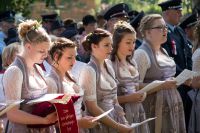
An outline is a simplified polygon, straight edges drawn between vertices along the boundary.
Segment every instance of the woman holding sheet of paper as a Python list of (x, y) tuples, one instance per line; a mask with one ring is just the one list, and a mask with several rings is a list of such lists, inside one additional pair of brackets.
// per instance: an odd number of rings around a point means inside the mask
[[(133, 29), (131, 25), (124, 21), (119, 21), (115, 26), (113, 36), (113, 49), (111, 55), (111, 59), (116, 76), (118, 81), (119, 81), (118, 86), (118, 100), (120, 104), (124, 107), (126, 119), (128, 120), (129, 124), (134, 123), (138, 123), (146, 119), (146, 117), (142, 102), (145, 99), (146, 93), (143, 93), (137, 92), (139, 85), (139, 74), (137, 70), (137, 66), (133, 58), (134, 48), (135, 50), (136, 33), (134, 29)], [(136, 128), (135, 131), (137, 133), (148, 133), (149, 129), (147, 123)]]
[(100, 128), (96, 128), (92, 129), (92, 133), (103, 133), (130, 132), (131, 130), (130, 126), (128, 126), (128, 123), (125, 118), (123, 109), (119, 104), (117, 98), (117, 84), (115, 78), (114, 71), (113, 71), (111, 62), (107, 59), (111, 52), (112, 48), (112, 43), (111, 34), (108, 32), (102, 29), (96, 29), (95, 31), (87, 35), (86, 39), (83, 43), (84, 48), (86, 51), (91, 53), (91, 58), (89, 63), (84, 69), (81, 73), (80, 78), (80, 84), (86, 93), (84, 94), (86, 106), (88, 110), (88, 112), (94, 116), (97, 116), (113, 108), (115, 109), (105, 117), (101, 119), (102, 124)]
[(153, 15), (148, 15), (144, 17), (141, 21), (140, 26), (140, 30), (143, 36), (144, 40), (142, 45), (137, 51), (136, 49), (134, 57), (137, 63), (140, 75), (140, 79), (145, 83), (149, 83), (155, 80), (165, 81), (164, 83), (150, 91), (147, 96), (147, 97), (143, 103), (147, 117), (157, 117), (154, 124), (154, 122), (149, 123), (150, 128), (150, 132), (155, 133), (170, 133), (168, 132), (177, 133), (184, 133), (186, 132), (184, 115), (183, 104), (179, 93), (176, 88), (176, 82), (172, 79), (175, 75), (176, 71), (176, 66), (174, 61), (170, 58), (166, 52), (161, 46), (167, 39), (167, 27), (165, 22), (161, 15), (155, 14), (151, 14)]
[[(191, 113), (188, 129), (188, 133), (196, 133), (200, 132), (200, 125), (199, 127), (200, 119), (200, 112), (199, 114), (200, 108), (200, 90), (199, 92), (200, 84), (200, 76), (196, 77), (194, 77), (192, 81), (192, 87), (195, 88), (188, 93), (191, 98), (193, 103)], [(194, 51), (192, 58), (193, 64), (192, 72), (193, 71), (198, 72), (199, 74), (200, 70), (200, 23), (199, 21), (196, 25), (194, 34), (195, 36)]]
[(76, 51), (76, 47), (75, 43), (70, 40), (63, 38), (59, 38), (55, 41), (54, 41), (51, 47), (49, 52), (52, 62), (52, 68), (50, 72), (51, 73), (46, 76), (48, 76), (47, 81), (49, 87), (48, 88), (48, 92), (51, 93), (62, 93), (67, 94), (80, 96), (80, 98), (74, 104), (75, 111), (76, 115), (76, 118), (78, 122), (78, 125), (80, 128), (79, 132), (82, 133), (85, 131), (81, 128), (92, 128), (97, 125), (97, 122), (93, 122), (94, 117), (90, 116), (87, 116), (83, 117), (83, 113), (82, 106), (84, 92), (83, 91), (77, 83), (69, 71), (71, 70), (75, 63)]
[[(8, 67), (4, 75), (3, 80), (3, 86), (5, 90), (5, 97), (7, 101), (12, 100), (20, 101), (21, 99), (29, 100), (37, 98), (47, 93), (47, 85), (44, 79), (43, 71), (37, 64), (42, 63), (47, 56), (48, 51), (50, 44), (50, 39), (47, 33), (37, 21), (31, 20), (27, 20), (19, 24), (18, 30), (19, 36), (22, 42), (23, 46), (23, 50), (21, 54), (15, 58), (14, 62)], [(55, 112), (50, 114), (45, 117), (42, 117), (31, 114), (34, 106), (26, 104), (22, 104), (13, 108), (7, 112), (7, 116), (9, 120), (9, 126), (8, 133), (27, 133), (32, 132), (37, 133), (50, 132), (55, 132), (54, 126), (48, 126), (44, 128), (27, 128), (27, 124), (31, 125), (40, 124), (52, 124), (57, 121), (57, 117)]]

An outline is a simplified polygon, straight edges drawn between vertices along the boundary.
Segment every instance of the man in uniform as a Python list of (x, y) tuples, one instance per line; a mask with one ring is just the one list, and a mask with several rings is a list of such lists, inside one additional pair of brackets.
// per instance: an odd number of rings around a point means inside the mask
[(140, 22), (145, 15), (143, 11), (142, 11), (139, 13), (134, 17), (132, 17), (132, 20), (131, 18), (130, 23), (135, 30), (137, 34), (136, 33), (137, 37), (135, 44), (136, 43), (135, 49), (136, 49), (141, 46), (142, 42), (142, 38), (143, 39), (141, 34), (139, 30), (139, 28)]
[(188, 37), (189, 40), (188, 41), (192, 43), (194, 42), (194, 32), (195, 26), (198, 21), (197, 18), (197, 14), (195, 13), (191, 14), (190, 14), (182, 20), (182, 21), (179, 25), (185, 32), (187, 37)]
[(45, 28), (48, 33), (51, 31), (52, 24), (58, 19), (58, 14), (56, 13), (50, 13), (48, 14), (42, 14), (41, 16), (42, 20), (42, 24), (44, 28)]
[[(176, 64), (176, 76), (180, 74), (184, 69), (188, 69), (191, 70), (192, 68), (192, 58), (191, 60), (192, 54), (192, 45), (189, 44), (186, 36), (184, 31), (179, 27), (177, 26), (179, 23), (182, 16), (182, 5), (181, 7), (182, 1), (180, 0), (168, 0), (159, 4), (158, 4), (162, 9), (162, 14), (165, 21), (168, 27), (168, 31), (167, 40), (163, 45), (163, 46), (171, 57), (173, 58)], [(187, 127), (189, 121), (191, 108), (192, 103), (187, 93), (187, 92), (192, 89), (189, 87), (189, 83), (185, 83), (185, 84), (178, 87), (178, 90), (182, 98), (185, 113), (186, 127)]]
[(112, 33), (114, 32), (114, 24), (118, 21), (120, 20), (129, 21), (128, 12), (129, 12), (129, 8), (127, 4), (123, 3), (118, 3), (120, 4), (117, 4), (111, 7), (106, 11), (104, 15), (104, 19), (107, 20), (106, 29), (107, 30)]

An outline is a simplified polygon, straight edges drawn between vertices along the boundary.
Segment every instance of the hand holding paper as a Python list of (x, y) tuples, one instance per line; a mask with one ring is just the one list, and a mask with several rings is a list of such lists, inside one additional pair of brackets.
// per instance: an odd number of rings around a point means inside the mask
[(139, 123), (132, 123), (131, 126), (132, 128), (136, 128), (137, 127), (150, 121), (156, 119), (156, 117), (152, 118), (150, 118), (143, 121)]
[(142, 93), (147, 92), (151, 90), (152, 90), (165, 82), (166, 81), (162, 81), (156, 80), (152, 82), (137, 92), (144, 92)]
[(110, 113), (114, 108), (111, 109), (98, 116), (94, 119), (91, 121), (93, 122), (98, 120), (104, 117)]
[(177, 82), (176, 86), (177, 84), (178, 86), (184, 83), (186, 80), (191, 79), (195, 76), (195, 72), (191, 71), (187, 69), (186, 69), (180, 73), (175, 79)]
[(94, 121), (92, 120), (96, 118), (95, 117), (89, 116), (86, 116), (82, 117), (82, 118), (78, 120), (78, 124), (80, 128), (93, 128), (100, 122)]

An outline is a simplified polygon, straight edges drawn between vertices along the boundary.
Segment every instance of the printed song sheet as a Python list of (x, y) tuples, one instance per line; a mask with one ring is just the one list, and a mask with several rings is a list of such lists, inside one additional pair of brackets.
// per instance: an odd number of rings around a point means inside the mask
[(155, 88), (164, 83), (164, 81), (162, 81), (156, 80), (152, 82), (140, 90), (138, 91), (143, 93), (146, 92), (147, 92)]
[(94, 117), (96, 118), (92, 120), (92, 122), (96, 121), (102, 118), (110, 113), (114, 108), (113, 108), (109, 110), (100, 115), (96, 117)]
[(150, 121), (156, 119), (156, 117), (152, 118), (149, 118), (139, 123), (132, 123), (131, 126), (132, 128), (136, 128), (137, 127)]
[(44, 95), (39, 98), (32, 100), (28, 102), (27, 103), (27, 104), (31, 104), (38, 103), (46, 101), (50, 101), (60, 96), (65, 95), (63, 94), (46, 94)]
[(177, 82), (176, 86), (177, 84), (178, 86), (184, 83), (186, 80), (191, 79), (195, 76), (195, 72), (194, 72), (187, 69), (183, 69), (185, 70), (181, 72), (175, 79)]

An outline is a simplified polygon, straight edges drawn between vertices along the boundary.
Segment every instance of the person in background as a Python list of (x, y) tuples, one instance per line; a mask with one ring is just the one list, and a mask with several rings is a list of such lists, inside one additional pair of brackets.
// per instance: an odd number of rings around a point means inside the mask
[(142, 37), (140, 32), (139, 29), (140, 22), (141, 20), (145, 15), (143, 11), (142, 11), (139, 13), (134, 17), (130, 20), (130, 23), (135, 30), (136, 30), (137, 36), (135, 49), (137, 49), (140, 45), (141, 47), (142, 41)]
[(2, 66), (4, 70), (6, 70), (14, 60), (17, 54), (20, 54), (18, 53), (22, 52), (22, 47), (20, 43), (18, 42), (14, 42), (16, 43), (13, 43), (5, 47), (2, 54)]
[(19, 42), (20, 44), (20, 40), (18, 36), (17, 29), (15, 28), (10, 28), (8, 31), (7, 38), (5, 39), (6, 45), (8, 45), (12, 43)]
[(42, 20), (42, 26), (46, 29), (47, 33), (49, 33), (51, 29), (52, 25), (53, 22), (58, 19), (58, 14), (56, 13), (50, 13), (46, 14), (42, 14), (41, 16)]
[(50, 34), (55, 35), (55, 36), (60, 37), (63, 32), (65, 31), (64, 25), (62, 21), (63, 20), (58, 19), (54, 21), (53, 20), (50, 30)]
[(84, 33), (82, 33), (82, 35), (83, 37), (92, 32), (97, 28), (97, 23), (96, 18), (92, 15), (87, 15), (85, 16), (84, 16), (82, 20), (84, 29)]
[[(1, 13), (0, 12), (0, 57), (1, 55), (4, 48), (7, 44), (7, 41), (5, 40), (8, 40), (8, 33), (9, 29), (15, 28), (14, 21), (15, 23), (15, 17), (14, 19), (15, 13), (14, 11), (7, 10), (9, 11), (5, 11)], [(2, 63), (1, 56), (0, 59), (0, 70), (2, 70)]]
[[(199, 93), (200, 85), (200, 76), (196, 76), (198, 77), (194, 77), (192, 81), (192, 87), (195, 89), (193, 89), (189, 92), (188, 93), (193, 102), (192, 107), (190, 119), (188, 129), (188, 133), (196, 133), (200, 132), (199, 121), (200, 123), (200, 117), (199, 113), (200, 105), (200, 91)], [(193, 66), (192, 71), (197, 72), (199, 73), (200, 71), (200, 22), (198, 22), (195, 27), (194, 30), (194, 39), (195, 37), (194, 46), (194, 51), (192, 56)]]
[[(113, 36), (113, 49), (111, 55), (111, 59), (117, 80), (119, 81), (118, 86), (118, 100), (120, 104), (123, 108), (124, 107), (126, 119), (128, 120), (129, 124), (143, 122), (146, 118), (145, 112), (142, 103), (145, 98), (146, 94), (147, 93), (143, 93), (137, 92), (139, 87), (140, 87), (139, 82), (139, 75), (137, 65), (133, 58), (133, 56), (135, 48), (136, 37), (136, 33), (132, 26), (128, 23), (124, 21), (118, 21), (115, 25)], [(135, 129), (135, 133), (149, 133), (149, 129), (147, 124), (145, 124), (140, 126)]]
[(76, 27), (77, 29), (77, 25), (74, 19), (70, 18), (65, 18), (67, 19), (64, 19), (63, 23), (65, 28), (68, 29), (66, 28), (72, 27)]
[[(3, 87), (3, 76), (5, 71), (14, 60), (17, 54), (19, 54), (22, 50), (22, 48), (20, 44), (18, 43), (13, 43), (9, 45), (4, 48), (2, 55), (2, 65), (3, 69), (0, 73), (0, 100), (1, 102), (5, 102), (5, 91)], [(3, 127), (1, 128), (5, 129), (6, 127), (7, 118), (3, 115), (3, 118), (2, 115), (0, 119), (2, 120), (1, 123), (2, 125), (3, 123)]]
[(141, 46), (135, 51), (134, 57), (138, 66), (138, 70), (140, 75), (141, 82), (146, 83), (150, 83), (156, 80), (164, 81), (163, 83), (157, 87), (149, 91), (145, 100), (143, 104), (145, 111), (147, 117), (157, 117), (155, 121), (149, 122), (150, 132), (155, 133), (186, 133), (185, 121), (184, 114), (183, 105), (181, 97), (177, 89), (176, 82), (174, 78), (176, 71), (176, 65), (174, 61), (161, 46), (167, 39), (167, 27), (165, 22), (162, 16), (158, 14), (152, 14), (144, 17), (141, 21), (140, 26), (140, 30), (142, 34), (143, 38), (143, 42)]
[(114, 29), (114, 24), (118, 21), (120, 20), (129, 21), (129, 15), (128, 17), (129, 8), (127, 4), (125, 3), (121, 3), (117, 4), (113, 6), (108, 9), (107, 10), (104, 14), (104, 19), (107, 21), (105, 29), (109, 31), (111, 33), (113, 33)]
[[(25, 100), (29, 100), (37, 98), (47, 93), (47, 86), (42, 69), (36, 64), (42, 63), (47, 56), (50, 45), (50, 38), (45, 30), (37, 21), (33, 20), (27, 20), (19, 24), (18, 29), (19, 37), (22, 42), (23, 46), (23, 50), (21, 54), (15, 58), (14, 62), (8, 67), (4, 74), (3, 81), (3, 85), (5, 92), (5, 97), (6, 101), (14, 100), (15, 101), (19, 101), (23, 99)], [(28, 128), (27, 125), (31, 125), (40, 124), (44, 125), (53, 124), (57, 121), (57, 116), (55, 112), (51, 113), (45, 117), (41, 117), (37, 115), (33, 115), (32, 112), (34, 110), (33, 105), (21, 104), (14, 107), (7, 112), (7, 117), (9, 121), (8, 132), (13, 133), (18, 133), (41, 132), (39, 133), (47, 132), (51, 133), (56, 131), (55, 130), (54, 126), (49, 126), (42, 128)]]
[(135, 18), (139, 13), (139, 12), (135, 10), (132, 10), (128, 12), (129, 19), (131, 20)]
[(189, 15), (185, 17), (179, 25), (185, 32), (188, 39), (189, 43), (191, 43), (192, 46), (193, 43), (195, 38), (194, 37), (194, 32), (196, 23), (198, 22), (197, 18), (197, 14), (195, 13), (191, 14), (189, 14)]
[(112, 112), (100, 120), (102, 124), (100, 128), (93, 128), (90, 132), (97, 133), (103, 133), (130, 132), (131, 130), (130, 126), (128, 126), (128, 123), (125, 118), (123, 109), (119, 104), (117, 98), (117, 84), (115, 79), (114, 70), (112, 69), (112, 65), (110, 61), (107, 59), (111, 52), (112, 48), (112, 43), (111, 34), (108, 32), (102, 29), (96, 29), (95, 31), (87, 36), (85, 41), (83, 42), (85, 50), (90, 52), (91, 54), (90, 62), (88, 64), (82, 71), (79, 80), (80, 84), (83, 89), (85, 93), (84, 94), (86, 107), (89, 113), (93, 116), (97, 116), (113, 108)]
[(106, 23), (106, 20), (104, 18), (103, 13), (99, 13), (99, 15), (98, 13), (96, 19), (97, 17), (97, 26), (98, 28), (102, 28), (103, 29)]
[(63, 33), (61, 33), (60, 37), (64, 37), (73, 41), (77, 44), (78, 47), (80, 43), (80, 36), (78, 34), (77, 23), (75, 22), (76, 21), (70, 18), (66, 18), (68, 19), (65, 19), (63, 23), (64, 23), (65, 31), (64, 29)]
[(97, 27), (97, 22), (94, 16), (90, 15), (85, 15), (87, 16), (84, 16), (82, 20), (84, 29), (83, 33), (81, 34), (79, 38), (80, 39), (79, 43), (80, 42), (78, 49), (77, 49), (79, 57), (80, 57), (80, 61), (87, 63), (89, 62), (90, 58), (90, 54), (85, 51), (82, 45), (83, 40), (84, 42), (85, 36), (94, 31)]
[[(162, 11), (162, 15), (166, 23), (168, 28), (167, 41), (162, 44), (162, 46), (167, 52), (169, 56), (173, 58), (176, 64), (176, 74), (175, 76), (179, 75), (184, 69), (192, 70), (192, 44), (190, 44), (187, 37), (185, 33), (178, 25), (182, 16), (182, 1), (180, 0), (168, 0), (158, 4), (161, 7)], [(183, 102), (185, 115), (186, 129), (190, 118), (190, 112), (192, 103), (187, 93), (192, 89), (190, 86), (192, 81), (188, 80), (188, 82), (186, 82), (177, 88), (181, 96)]]
[[(4, 35), (4, 36), (3, 40), (6, 45), (7, 42), (5, 42), (5, 39), (9, 38), (8, 37), (8, 30), (12, 28), (15, 28), (15, 23), (14, 25), (15, 21), (15, 17), (14, 19), (15, 15), (15, 12), (13, 11), (4, 11), (6, 12), (2, 12), (0, 15), (0, 26), (2, 31)], [(2, 51), (1, 52), (2, 54)]]

